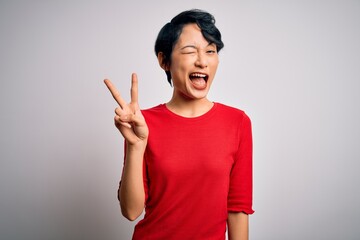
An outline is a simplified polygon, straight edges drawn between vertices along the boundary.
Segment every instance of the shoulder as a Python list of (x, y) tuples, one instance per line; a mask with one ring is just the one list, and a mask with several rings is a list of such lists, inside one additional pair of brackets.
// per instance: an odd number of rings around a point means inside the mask
[(216, 103), (217, 105), (217, 109), (219, 113), (227, 117), (239, 120), (251, 121), (250, 120), (249, 116), (244, 112), (246, 111), (237, 108), (220, 103)]
[(153, 119), (161, 119), (165, 117), (166, 117), (166, 109), (165, 104), (159, 104), (159, 105), (149, 108), (141, 110), (141, 112), (146, 120)]
[(142, 114), (152, 114), (162, 112), (164, 111), (164, 104), (160, 104), (156, 106), (150, 108), (144, 109), (141, 110)]

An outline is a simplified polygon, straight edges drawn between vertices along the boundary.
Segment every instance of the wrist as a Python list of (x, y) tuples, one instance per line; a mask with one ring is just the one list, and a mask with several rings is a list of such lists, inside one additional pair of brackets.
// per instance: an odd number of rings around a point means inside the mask
[(126, 144), (127, 152), (136, 151), (136, 152), (139, 151), (145, 151), (145, 149), (147, 145), (147, 139), (141, 139), (143, 140), (139, 140), (135, 142), (130, 142), (125, 140), (126, 142)]

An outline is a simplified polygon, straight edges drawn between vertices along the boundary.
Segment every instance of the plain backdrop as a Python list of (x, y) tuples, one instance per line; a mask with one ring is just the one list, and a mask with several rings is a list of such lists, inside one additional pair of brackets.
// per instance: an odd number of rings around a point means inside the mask
[(121, 216), (116, 193), (122, 169), (123, 155), (123, 139), (112, 123), (116, 104), (103, 83), (103, 78), (110, 78), (128, 100), (131, 72), (138, 72), (140, 104), (143, 109), (167, 102), (173, 92), (158, 64), (153, 49), (154, 42), (160, 28), (179, 12), (193, 8), (205, 9), (213, 14), (222, 33), (225, 47), (220, 53), (220, 64), (209, 98), (244, 110), (252, 118), (254, 141), (254, 204), (255, 214), (250, 217), (250, 235), (252, 240), (341, 239), (357, 239), (360, 235), (360, 190), (359, 186), (360, 148), (360, 1), (353, 0), (305, 1), (256, 0), (212, 1), (208, 0), (154, 1), (40, 1), (0, 0), (0, 7), (0, 159), (0, 238), (6, 240), (50, 240), (76, 239), (99, 240), (130, 240), (135, 222), (129, 222)]

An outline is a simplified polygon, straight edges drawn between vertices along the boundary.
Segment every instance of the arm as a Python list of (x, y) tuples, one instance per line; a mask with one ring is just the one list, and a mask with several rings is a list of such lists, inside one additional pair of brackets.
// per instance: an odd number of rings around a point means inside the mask
[(144, 208), (145, 196), (143, 181), (143, 156), (147, 144), (148, 132), (148, 128), (138, 105), (138, 83), (136, 74), (132, 74), (131, 97), (131, 102), (128, 104), (123, 100), (117, 90), (109, 80), (105, 80), (105, 83), (116, 101), (120, 105), (115, 110), (116, 115), (114, 119), (115, 125), (119, 130), (123, 136), (126, 142), (126, 150), (125, 163), (120, 188), (119, 186), (118, 195), (123, 216), (132, 221), (136, 219), (142, 212)]
[(249, 220), (248, 215), (242, 212), (237, 213), (233, 212), (229, 212), (228, 215), (228, 239), (231, 240), (248, 240), (249, 238)]
[(230, 177), (230, 187), (228, 201), (228, 230), (229, 240), (248, 240), (249, 230), (249, 218), (248, 214), (252, 214), (254, 212), (252, 208), (252, 142), (251, 123), (250, 118), (244, 115), (241, 131), (241, 139), (236, 158), (236, 161), (233, 167)]
[(118, 192), (118, 198), (120, 202), (121, 211), (123, 216), (132, 221), (136, 220), (141, 214), (144, 208), (145, 196), (144, 186), (143, 179), (143, 156), (146, 145), (132, 145), (126, 144), (126, 152), (125, 163), (122, 176), (121, 181)]

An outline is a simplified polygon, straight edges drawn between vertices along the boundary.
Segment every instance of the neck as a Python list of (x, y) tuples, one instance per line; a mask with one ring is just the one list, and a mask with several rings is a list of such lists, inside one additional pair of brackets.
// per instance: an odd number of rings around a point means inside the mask
[(175, 98), (172, 98), (166, 105), (169, 110), (177, 114), (178, 115), (185, 117), (197, 117), (202, 115), (209, 111), (213, 106), (215, 104), (206, 98), (198, 99), (193, 100), (195, 99), (184, 100), (180, 101)]

